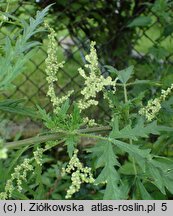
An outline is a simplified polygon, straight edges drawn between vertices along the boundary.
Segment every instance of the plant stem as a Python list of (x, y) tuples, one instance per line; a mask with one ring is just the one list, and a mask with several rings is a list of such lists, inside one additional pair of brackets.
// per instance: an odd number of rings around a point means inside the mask
[(111, 127), (107, 126), (103, 126), (99, 127), (91, 128), (81, 129), (75, 132), (71, 132), (63, 130), (59, 131), (59, 132), (46, 135), (38, 136), (37, 136), (30, 138), (22, 140), (10, 142), (5, 143), (4, 146), (9, 149), (12, 149), (17, 148), (22, 146), (31, 145), (42, 143), (49, 141), (54, 141), (60, 139), (62, 139), (64, 136), (64, 134), (68, 134), (81, 133), (91, 135), (87, 133), (96, 133), (100, 132), (109, 131), (111, 130)]
[[(159, 83), (148, 81), (150, 82), (145, 82), (145, 79), (144, 82), (140, 82), (138, 83), (132, 82), (126, 83), (126, 87), (129, 86), (137, 85), (141, 85), (146, 84), (151, 85), (154, 86), (152, 85), (157, 86), (161, 86), (161, 84)], [(117, 86), (119, 86), (123, 87), (125, 85), (122, 83), (116, 83)], [(147, 81), (147, 80), (146, 79), (146, 81)]]
[(125, 103), (129, 102), (128, 101), (127, 93), (126, 84), (123, 84), (124, 91), (124, 95)]
[(57, 133), (58, 134), (53, 134), (41, 136), (37, 136), (30, 138), (22, 140), (10, 142), (5, 143), (4, 146), (9, 149), (17, 148), (22, 146), (31, 145), (42, 143), (49, 141), (52, 141), (57, 140), (63, 136), (61, 135)]
[[(126, 84), (123, 84), (124, 92), (124, 97), (125, 103), (128, 103), (128, 99), (127, 94)], [(134, 169), (135, 177), (137, 175), (137, 171), (134, 157), (132, 157), (133, 169)], [(129, 121), (129, 111), (128, 109), (126, 113), (127, 121)], [(132, 139), (129, 139), (131, 146), (132, 144)]]

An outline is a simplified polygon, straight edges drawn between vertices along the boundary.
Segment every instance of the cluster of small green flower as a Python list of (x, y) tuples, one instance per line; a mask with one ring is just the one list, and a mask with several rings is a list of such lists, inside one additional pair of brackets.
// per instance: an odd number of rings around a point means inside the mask
[(139, 112), (140, 115), (144, 115), (146, 117), (147, 121), (151, 121), (155, 118), (157, 114), (160, 110), (161, 108), (161, 104), (171, 92), (173, 88), (173, 84), (172, 83), (171, 87), (170, 87), (166, 90), (162, 90), (161, 92), (161, 96), (157, 98), (156, 98), (153, 100), (149, 100), (147, 106), (140, 109)]
[(72, 93), (74, 91), (69, 91), (66, 95), (60, 98), (57, 97), (55, 93), (54, 84), (58, 79), (57, 78), (57, 73), (59, 69), (63, 67), (64, 62), (58, 63), (57, 58), (57, 49), (56, 34), (53, 28), (52, 28), (46, 23), (45, 22), (45, 27), (49, 29), (50, 33), (48, 36), (49, 40), (48, 44), (48, 48), (47, 52), (48, 56), (46, 60), (45, 59), (46, 66), (46, 70), (48, 86), (48, 90), (47, 94), (50, 98), (54, 108), (54, 113), (58, 113), (59, 110), (61, 105), (67, 100)]
[(23, 162), (19, 165), (18, 165), (14, 168), (14, 172), (11, 175), (11, 177), (7, 182), (5, 186), (5, 191), (0, 193), (0, 200), (5, 200), (11, 197), (14, 190), (22, 191), (22, 183), (26, 181), (27, 181), (27, 176), (28, 172), (33, 171), (34, 169), (33, 164), (32, 166), (32, 161), (35, 160), (38, 165), (42, 165), (42, 157), (43, 149), (41, 148), (37, 148), (37, 150), (32, 154), (34, 154), (34, 158), (30, 158), (30, 159), (25, 158)]
[[(116, 80), (113, 81), (111, 77), (109, 76), (105, 78), (105, 77), (101, 75), (101, 72), (99, 68), (98, 59), (95, 47), (95, 42), (91, 42), (90, 49), (90, 53), (84, 57), (86, 58), (87, 64), (85, 64), (85, 68), (90, 70), (89, 76), (86, 75), (85, 71), (81, 68), (78, 69), (79, 73), (85, 80), (84, 85), (85, 85), (83, 89), (81, 90), (81, 94), (83, 98), (77, 102), (78, 106), (81, 112), (86, 109), (93, 105), (98, 105), (98, 101), (96, 99), (97, 93), (103, 91), (105, 86), (113, 86), (115, 92), (116, 88), (115, 89), (116, 84)], [(61, 97), (57, 97), (55, 93), (54, 84), (57, 80), (57, 73), (59, 69), (63, 67), (64, 62), (58, 63), (57, 58), (57, 51), (56, 34), (53, 28), (52, 28), (47, 24), (45, 24), (46, 28), (48, 28), (50, 32), (48, 36), (49, 41), (48, 46), (48, 51), (47, 49), (48, 56), (45, 62), (46, 64), (46, 70), (48, 85), (49, 85), (47, 94), (50, 98), (54, 108), (54, 114), (58, 114), (60, 107), (70, 96), (73, 92), (73, 90), (68, 92), (65, 96)], [(90, 126), (95, 126), (96, 124), (94, 119), (89, 119), (88, 117), (84, 118), (84, 122)]]
[(85, 64), (85, 68), (89, 69), (90, 71), (90, 73), (88, 77), (85, 72), (85, 71), (81, 68), (78, 69), (79, 73), (85, 80), (85, 86), (81, 92), (81, 93), (83, 96), (83, 98), (78, 102), (78, 106), (81, 111), (86, 109), (90, 107), (92, 105), (98, 105), (98, 100), (97, 102), (96, 97), (97, 93), (103, 91), (104, 87), (107, 86), (113, 86), (115, 90), (116, 81), (113, 81), (111, 77), (109, 76), (105, 78), (105, 77), (101, 75), (101, 71), (100, 71), (98, 63), (98, 59), (96, 51), (97, 50), (93, 47), (95, 46), (95, 42), (91, 42), (90, 49), (90, 54), (85, 56), (85, 60), (89, 63)]
[[(14, 168), (14, 173), (11, 174), (11, 178), (7, 181), (5, 188), (5, 192), (0, 193), (0, 200), (4, 200), (9, 198), (11, 197), (14, 190), (17, 189), (19, 191), (23, 190), (22, 189), (22, 183), (23, 181), (27, 181), (26, 177), (28, 172), (33, 170), (33, 166), (30, 164), (31, 160), (32, 159), (24, 159), (23, 163)], [(14, 186), (14, 185), (16, 181), (16, 186)]]
[(94, 181), (95, 181), (91, 172), (91, 168), (87, 167), (83, 167), (83, 164), (80, 162), (78, 157), (77, 156), (78, 151), (77, 148), (74, 152), (73, 156), (69, 162), (69, 163), (66, 169), (64, 167), (62, 171), (62, 176), (66, 174), (66, 173), (69, 174), (72, 172), (71, 177), (72, 184), (71, 185), (67, 191), (67, 193), (65, 198), (67, 199), (72, 197), (72, 195), (80, 190), (80, 187), (82, 183), (94, 183)]
[(43, 148), (37, 148), (37, 150), (33, 152), (34, 158), (37, 164), (41, 166), (42, 166), (42, 157), (44, 150)]

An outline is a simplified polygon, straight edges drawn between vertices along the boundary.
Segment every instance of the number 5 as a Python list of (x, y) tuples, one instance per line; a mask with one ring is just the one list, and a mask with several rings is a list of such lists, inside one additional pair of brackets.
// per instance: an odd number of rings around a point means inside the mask
[(167, 209), (167, 203), (162, 203), (161, 209), (162, 211), (166, 211)]

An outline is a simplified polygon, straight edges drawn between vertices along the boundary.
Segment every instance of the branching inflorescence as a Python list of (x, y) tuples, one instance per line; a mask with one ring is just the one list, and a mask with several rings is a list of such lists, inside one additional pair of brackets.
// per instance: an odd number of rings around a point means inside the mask
[(20, 192), (22, 191), (22, 184), (27, 181), (27, 177), (28, 173), (34, 170), (32, 163), (35, 160), (37, 164), (37, 165), (41, 166), (42, 164), (42, 157), (43, 149), (41, 148), (37, 148), (37, 150), (33, 153), (34, 155), (34, 157), (29, 159), (27, 158), (25, 158), (23, 162), (19, 165), (18, 165), (14, 168), (14, 172), (11, 175), (11, 177), (7, 182), (5, 186), (5, 191), (0, 193), (0, 200), (5, 200), (11, 198), (12, 196), (13, 191), (16, 190)]
[(51, 28), (47, 23), (45, 25), (51, 33), (48, 35), (49, 40), (47, 54), (48, 52), (48, 56), (46, 60), (45, 59), (46, 66), (46, 70), (48, 86), (48, 90), (47, 94), (50, 98), (54, 108), (54, 113), (56, 113), (57, 114), (60, 108), (60, 107), (67, 99), (72, 93), (73, 91), (68, 92), (67, 95), (63, 96), (64, 97), (59, 98), (56, 96), (54, 87), (54, 83), (58, 81), (57, 77), (57, 73), (59, 70), (59, 69), (63, 67), (64, 62), (58, 63), (57, 58), (57, 49), (56, 34), (53, 28)]
[(85, 71), (81, 68), (78, 69), (80, 74), (85, 80), (85, 86), (81, 92), (81, 93), (83, 96), (83, 97), (78, 103), (78, 107), (82, 110), (86, 109), (93, 105), (98, 105), (98, 101), (96, 99), (96, 95), (103, 90), (105, 86), (113, 86), (115, 90), (116, 81), (113, 81), (111, 77), (109, 76), (105, 78), (101, 73), (100, 69), (99, 69), (97, 53), (96, 54), (96, 49), (94, 48), (95, 44), (95, 42), (91, 42), (90, 49), (90, 54), (85, 56), (85, 60), (89, 63), (85, 64), (85, 68), (86, 68), (90, 70), (89, 76), (86, 75)]
[(24, 159), (23, 163), (15, 167), (14, 171), (11, 175), (11, 177), (7, 182), (5, 186), (5, 192), (0, 193), (0, 199), (2, 199), (4, 200), (9, 198), (12, 197), (12, 194), (14, 190), (22, 191), (22, 182), (27, 181), (26, 177), (28, 172), (33, 170), (33, 166), (30, 164), (31, 160), (32, 159)]
[(72, 183), (68, 190), (67, 191), (66, 199), (71, 198), (73, 194), (79, 191), (82, 183), (94, 183), (94, 181), (95, 181), (91, 172), (91, 168), (87, 167), (83, 167), (83, 164), (80, 162), (78, 157), (77, 156), (78, 150), (76, 149), (66, 169), (63, 169), (62, 174), (63, 175), (67, 174), (71, 174), (71, 179)]
[(167, 88), (167, 90), (162, 90), (161, 93), (160, 97), (156, 98), (152, 100), (149, 100), (147, 106), (140, 109), (139, 112), (140, 115), (144, 115), (146, 117), (147, 121), (151, 121), (155, 118), (157, 114), (160, 110), (161, 108), (161, 104), (171, 92), (173, 88), (173, 84), (172, 83), (171, 87)]

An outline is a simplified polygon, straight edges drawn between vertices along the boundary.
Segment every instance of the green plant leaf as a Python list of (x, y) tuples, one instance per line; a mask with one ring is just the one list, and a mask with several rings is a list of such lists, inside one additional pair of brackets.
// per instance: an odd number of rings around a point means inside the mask
[(42, 172), (42, 167), (35, 162), (35, 169), (34, 171), (36, 180), (35, 181), (38, 186), (36, 190), (36, 193), (34, 195), (34, 199), (37, 200), (41, 199), (44, 195), (45, 193), (42, 180), (42, 174), (41, 176)]
[(173, 194), (173, 184), (172, 181), (173, 183), (173, 178), (171, 178), (168, 176), (164, 176), (163, 179), (164, 184), (168, 191), (172, 194)]
[(116, 169), (115, 170), (115, 166), (119, 166), (119, 164), (117, 160), (116, 161), (116, 156), (114, 153), (111, 142), (106, 143), (102, 142), (104, 143), (99, 143), (99, 145), (98, 145), (92, 149), (90, 150), (97, 152), (97, 147), (99, 148), (100, 144), (101, 144), (101, 150), (99, 150), (99, 154), (98, 158), (96, 162), (96, 168), (103, 167), (104, 167), (99, 175), (95, 181), (95, 184), (106, 183), (106, 188), (104, 194), (104, 199), (119, 199), (121, 198), (121, 194), (118, 185), (120, 177)]
[(129, 84), (135, 85), (142, 84), (146, 84), (154, 86), (160, 86), (161, 84), (160, 83), (156, 81), (146, 80), (139, 80), (137, 79), (133, 82)]
[(6, 112), (15, 113), (21, 115), (30, 116), (34, 118), (39, 118), (39, 117), (36, 112), (32, 109), (25, 107), (22, 105), (20, 104), (22, 103), (26, 100), (23, 99), (6, 99), (2, 101), (0, 101), (0, 110)]
[(161, 172), (157, 167), (153, 166), (150, 162), (147, 167), (147, 171), (149, 174), (149, 176), (153, 178), (153, 179), (152, 183), (157, 187), (158, 187), (159, 190), (164, 194), (166, 194), (165, 187), (163, 180), (162, 181), (163, 177)]
[(78, 137), (75, 136), (77, 135), (70, 135), (72, 136), (68, 136), (66, 139), (65, 144), (67, 147), (67, 151), (70, 158), (72, 157), (76, 146), (77, 145)]
[(120, 166), (119, 171), (120, 174), (129, 175), (135, 175), (134, 168), (132, 162), (127, 161), (126, 160), (124, 164)]
[(74, 107), (72, 113), (70, 117), (71, 117), (70, 120), (70, 130), (72, 130), (72, 131), (80, 128), (81, 124), (83, 123), (83, 119), (82, 119), (78, 106), (77, 108), (77, 104), (74, 104)]
[(21, 156), (28, 148), (28, 146), (25, 147), (20, 149), (15, 153), (15, 156), (13, 160), (12, 160), (8, 169), (8, 172), (7, 170), (4, 176), (7, 180), (7, 176), (9, 176), (17, 163), (17, 162)]
[(70, 106), (69, 99), (68, 99), (62, 104), (61, 108), (58, 113), (58, 117), (63, 120), (66, 118), (68, 110), (69, 110)]
[(117, 180), (119, 180), (119, 176), (113, 167), (109, 167), (111, 168), (107, 168), (107, 172), (104, 174), (107, 175), (106, 183), (107, 181), (106, 188), (104, 194), (104, 195), (103, 199), (106, 200), (114, 200), (123, 199), (119, 186), (116, 184), (118, 183)]
[(35, 41), (29, 42), (31, 41), (28, 41), (33, 35), (39, 32), (39, 30), (37, 30), (38, 26), (43, 22), (43, 20), (47, 13), (51, 5), (50, 5), (44, 9), (40, 12), (37, 12), (36, 19), (30, 18), (30, 22), (29, 24), (24, 21), (22, 22), (23, 28), (23, 34), (18, 36), (16, 40), (14, 47), (9, 37), (6, 37), (3, 56), (2, 54), (0, 57), (0, 69), (1, 73), (0, 82), (0, 89), (1, 91), (9, 87), (12, 81), (23, 71), (25, 63), (26, 63), (33, 53), (33, 50), (30, 51), (28, 50), (38, 45), (39, 43)]
[(152, 21), (150, 17), (146, 16), (141, 16), (136, 18), (131, 22), (130, 23), (129, 25), (128, 23), (128, 27), (131, 27), (129, 28), (133, 27), (148, 26), (151, 22)]
[(118, 71), (116, 72), (120, 81), (124, 84), (128, 83), (127, 82), (130, 78), (133, 72), (134, 66), (130, 66), (130, 67), (123, 69), (125, 70)]
[(144, 200), (152, 200), (152, 197), (151, 196), (146, 189), (144, 185), (138, 177), (136, 181), (136, 186), (137, 186), (139, 190), (141, 195), (141, 199)]
[(29, 198), (24, 194), (16, 190), (14, 192), (13, 190), (12, 196), (14, 199), (19, 200), (29, 200)]
[(92, 155), (95, 159), (96, 156), (95, 163), (95, 167), (97, 168), (104, 167), (107, 163), (108, 162), (109, 162), (111, 166), (118, 166), (120, 165), (114, 152), (112, 146), (112, 144), (105, 142), (98, 142), (95, 146), (90, 149), (92, 151)]
[(106, 66), (108, 65), (104, 66), (109, 70), (110, 73), (116, 73), (118, 77), (119, 80), (124, 84), (128, 83), (127, 82), (130, 78), (133, 73), (134, 66), (133, 65), (129, 67), (128, 67), (123, 70), (118, 71), (118, 70), (111, 66)]
[(143, 171), (144, 173), (146, 169), (146, 162), (151, 160), (152, 159), (152, 155), (150, 154), (151, 150), (149, 149), (139, 149), (139, 146), (131, 144), (126, 143), (118, 140), (112, 139), (109, 140), (116, 146), (120, 148), (123, 152), (127, 152), (131, 157), (135, 158), (136, 164), (137, 162)]
[(112, 129), (109, 136), (112, 138), (117, 139), (127, 139), (138, 140), (139, 137), (148, 137), (149, 134), (159, 134), (159, 130), (160, 130), (159, 126), (157, 126), (156, 121), (155, 121), (144, 126), (144, 122), (142, 118), (139, 119), (137, 123), (134, 127), (135, 128), (131, 128), (131, 126), (129, 125), (126, 126), (120, 130), (119, 127), (119, 121), (117, 116), (114, 116), (114, 117), (111, 123)]
[[(158, 170), (156, 174), (155, 173), (155, 177), (159, 171), (161, 178), (160, 180), (161, 181), (157, 181), (158, 183), (159, 185), (154, 184), (161, 190), (161, 191), (164, 195), (163, 185), (172, 193), (173, 193), (173, 183), (172, 185), (173, 179), (173, 160), (165, 157), (161, 157), (157, 156), (156, 158), (152, 159), (151, 163), (148, 165), (153, 165), (151, 166), (155, 167), (155, 170)], [(153, 180), (156, 180), (159, 176)], [(162, 181), (162, 185), (161, 182), (159, 182)]]
[(151, 150), (149, 149), (139, 149), (139, 146), (131, 144), (126, 143), (118, 140), (111, 139), (110, 141), (117, 146), (122, 150), (130, 154), (135, 157), (140, 157), (141, 159), (143, 158), (147, 159), (151, 159), (151, 155), (149, 154)]

